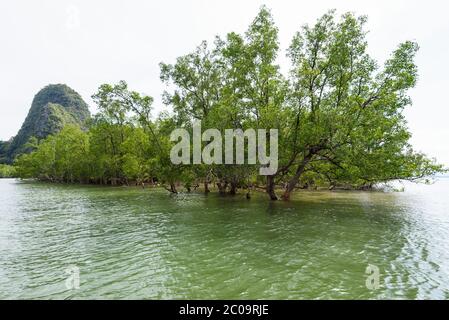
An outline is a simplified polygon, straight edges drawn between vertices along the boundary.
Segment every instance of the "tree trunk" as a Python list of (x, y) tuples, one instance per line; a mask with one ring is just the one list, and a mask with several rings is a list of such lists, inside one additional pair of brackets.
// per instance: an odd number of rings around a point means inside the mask
[(176, 187), (174, 183), (170, 183), (170, 191), (175, 194), (176, 194), (178, 193)]
[(286, 201), (290, 200), (290, 196), (292, 191), (293, 191), (305, 169), (307, 165), (313, 157), (314, 153), (308, 153), (305, 157), (302, 162), (298, 167), (296, 171), (294, 176), (290, 179), (286, 186), (285, 190), (282, 196), (282, 199)]
[(237, 188), (237, 184), (235, 182), (231, 182), (230, 187), (229, 195), (230, 194), (231, 195), (236, 195)]
[(223, 183), (220, 181), (221, 182), (217, 182), (217, 186), (219, 190), (219, 192), (222, 196), (223, 195), (226, 193), (227, 186), (227, 182)]
[(208, 184), (209, 184), (208, 181), (205, 181), (204, 184), (204, 190), (205, 194), (208, 194), (210, 192)]
[(276, 194), (274, 189), (275, 187), (274, 177), (273, 175), (269, 175), (268, 177), (267, 175), (267, 180), (266, 191), (270, 198), (270, 200), (274, 200), (272, 201), (278, 200), (278, 198)]

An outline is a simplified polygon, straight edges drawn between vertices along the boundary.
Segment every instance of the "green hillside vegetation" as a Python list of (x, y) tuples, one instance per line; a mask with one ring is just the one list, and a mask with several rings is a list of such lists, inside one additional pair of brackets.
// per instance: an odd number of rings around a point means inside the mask
[(59, 132), (64, 127), (69, 124), (80, 124), (73, 114), (66, 110), (62, 105), (51, 103), (47, 103), (42, 109), (38, 119), (37, 118), (37, 123), (41, 124), (36, 129), (34, 136), (39, 138), (46, 137), (51, 134)]
[[(67, 124), (75, 124), (86, 129), (86, 122), (90, 117), (90, 113), (87, 105), (78, 93), (66, 85), (62, 84), (55, 84), (47, 86), (38, 92), (34, 98), (28, 114), (21, 128), (18, 133), (8, 145), (4, 143), (0, 144), (0, 156), (2, 162), (11, 163), (17, 155), (29, 151), (27, 144), (32, 136), (38, 140), (46, 138), (47, 136), (58, 132)], [(1, 147), (3, 144), (3, 151)]]
[[(278, 199), (279, 189), (283, 200), (288, 200), (294, 188), (313, 188), (317, 187), (369, 189), (377, 184), (398, 179), (415, 180), (445, 171), (443, 167), (422, 153), (414, 151), (409, 143), (410, 135), (402, 110), (412, 104), (407, 92), (415, 86), (418, 72), (414, 60), (418, 47), (416, 43), (408, 41), (399, 45), (382, 67), (368, 54), (365, 28), (366, 18), (345, 13), (339, 20), (332, 11), (324, 15), (312, 26), (304, 26), (294, 37), (288, 50), (292, 68), (287, 75), (282, 74), (275, 60), (279, 54), (278, 30), (269, 11), (264, 6), (244, 34), (230, 33), (223, 38), (218, 37), (212, 46), (204, 42), (194, 51), (178, 58), (174, 64), (161, 63), (161, 78), (171, 90), (164, 93), (164, 103), (172, 108), (172, 113), (165, 113), (153, 120), (150, 115), (153, 98), (129, 90), (124, 80), (115, 85), (103, 84), (93, 98), (99, 110), (88, 133), (73, 125), (66, 126), (61, 132), (32, 145), (34, 152), (20, 156), (16, 162), (18, 176), (25, 178), (32, 177), (50, 181), (110, 184), (157, 182), (174, 194), (181, 190), (189, 191), (200, 186), (207, 193), (214, 184), (221, 194), (234, 194), (242, 189), (249, 197), (252, 190), (264, 190), (272, 201)], [(209, 128), (226, 129), (279, 129), (279, 168), (272, 176), (259, 176), (260, 165), (213, 164), (209, 165), (173, 165), (169, 156), (174, 143), (169, 140), (170, 133), (176, 128), (183, 127), (191, 132), (195, 120), (201, 120), (203, 131)], [(26, 127), (28, 131), (37, 132), (36, 128)]]
[(9, 162), (8, 155), (8, 151), (10, 144), (10, 142), (4, 141), (0, 141), (0, 164)]

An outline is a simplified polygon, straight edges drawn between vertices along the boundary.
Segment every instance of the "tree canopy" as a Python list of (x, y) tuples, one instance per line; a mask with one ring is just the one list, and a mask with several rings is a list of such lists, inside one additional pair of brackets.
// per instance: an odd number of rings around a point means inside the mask
[[(333, 10), (325, 14), (313, 25), (305, 25), (293, 37), (287, 53), (291, 63), (289, 74), (282, 74), (277, 62), (280, 52), (277, 28), (269, 10), (263, 6), (244, 34), (232, 32), (223, 37), (217, 37), (211, 45), (204, 41), (192, 52), (178, 58), (173, 64), (161, 63), (161, 80), (168, 85), (162, 100), (172, 111), (163, 113), (156, 118), (151, 117), (152, 98), (129, 90), (125, 81), (115, 85), (103, 84), (93, 98), (100, 109), (87, 133), (71, 125), (35, 146), (32, 154), (20, 156), (16, 164), (21, 177), (37, 177), (60, 181), (79, 181), (116, 184), (135, 182), (158, 181), (171, 192), (176, 192), (179, 185), (189, 190), (203, 184), (205, 192), (209, 192), (209, 184), (215, 184), (220, 192), (235, 194), (238, 189), (264, 189), (272, 200), (278, 199), (275, 188), (282, 188), (282, 198), (288, 200), (292, 191), (298, 187), (324, 186), (328, 187), (369, 188), (379, 183), (400, 179), (414, 180), (446, 170), (424, 154), (414, 151), (409, 142), (411, 135), (402, 111), (412, 104), (408, 92), (417, 83), (418, 71), (413, 59), (419, 47), (415, 42), (408, 41), (400, 44), (383, 65), (374, 60), (367, 51), (366, 28), (367, 18), (347, 13), (338, 18)], [(259, 164), (173, 164), (169, 157), (174, 142), (169, 140), (170, 132), (177, 128), (184, 128), (192, 132), (194, 122), (200, 120), (203, 129), (216, 128), (222, 132), (226, 129), (277, 129), (279, 133), (279, 166), (275, 173), (266, 177), (258, 175)]]

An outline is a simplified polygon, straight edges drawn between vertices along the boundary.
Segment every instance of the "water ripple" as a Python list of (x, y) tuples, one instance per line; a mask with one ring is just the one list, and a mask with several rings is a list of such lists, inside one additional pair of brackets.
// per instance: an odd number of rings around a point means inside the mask
[[(109, 188), (55, 185), (0, 179), (0, 298), (43, 299), (116, 299), (207, 298), (238, 299), (308, 299), (445, 298), (449, 297), (449, 218), (447, 211), (449, 200), (443, 196), (449, 189), (448, 180), (430, 186), (420, 186), (403, 193), (302, 192), (290, 203), (267, 201), (264, 195), (256, 195), (249, 201), (239, 196), (233, 198), (199, 194), (168, 196), (165, 191), (133, 188)], [(380, 289), (367, 290), (365, 269), (370, 263), (380, 269)], [(66, 288), (66, 268), (76, 265), (80, 271), (80, 288), (72, 291)]]

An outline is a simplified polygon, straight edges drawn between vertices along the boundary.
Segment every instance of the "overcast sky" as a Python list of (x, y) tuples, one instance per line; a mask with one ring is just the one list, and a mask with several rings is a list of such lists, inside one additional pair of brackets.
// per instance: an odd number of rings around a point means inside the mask
[(244, 32), (262, 4), (266, 4), (271, 9), (278, 27), (282, 51), (279, 61), (284, 71), (288, 69), (288, 61), (284, 56), (293, 34), (305, 23), (312, 23), (329, 9), (336, 8), (339, 14), (350, 11), (368, 16), (369, 50), (378, 61), (383, 62), (401, 41), (416, 40), (421, 48), (417, 57), (420, 78), (417, 87), (410, 92), (414, 103), (406, 112), (409, 126), (413, 134), (412, 143), (415, 147), (449, 166), (449, 111), (448, 107), (449, 45), (449, 1), (364, 0), (328, 1), (322, 0), (304, 1), (208, 0), (110, 1), (21, 0), (17, 1), (0, 1), (0, 140), (7, 140), (17, 133), (30, 107), (33, 97), (41, 88), (50, 83), (65, 83), (80, 93), (95, 113), (95, 108), (90, 98), (100, 84), (126, 80), (131, 88), (154, 97), (156, 110), (163, 110), (160, 96), (164, 89), (159, 79), (159, 62), (173, 63), (175, 58), (191, 51), (203, 40), (212, 41), (215, 35), (224, 35), (229, 31)]

